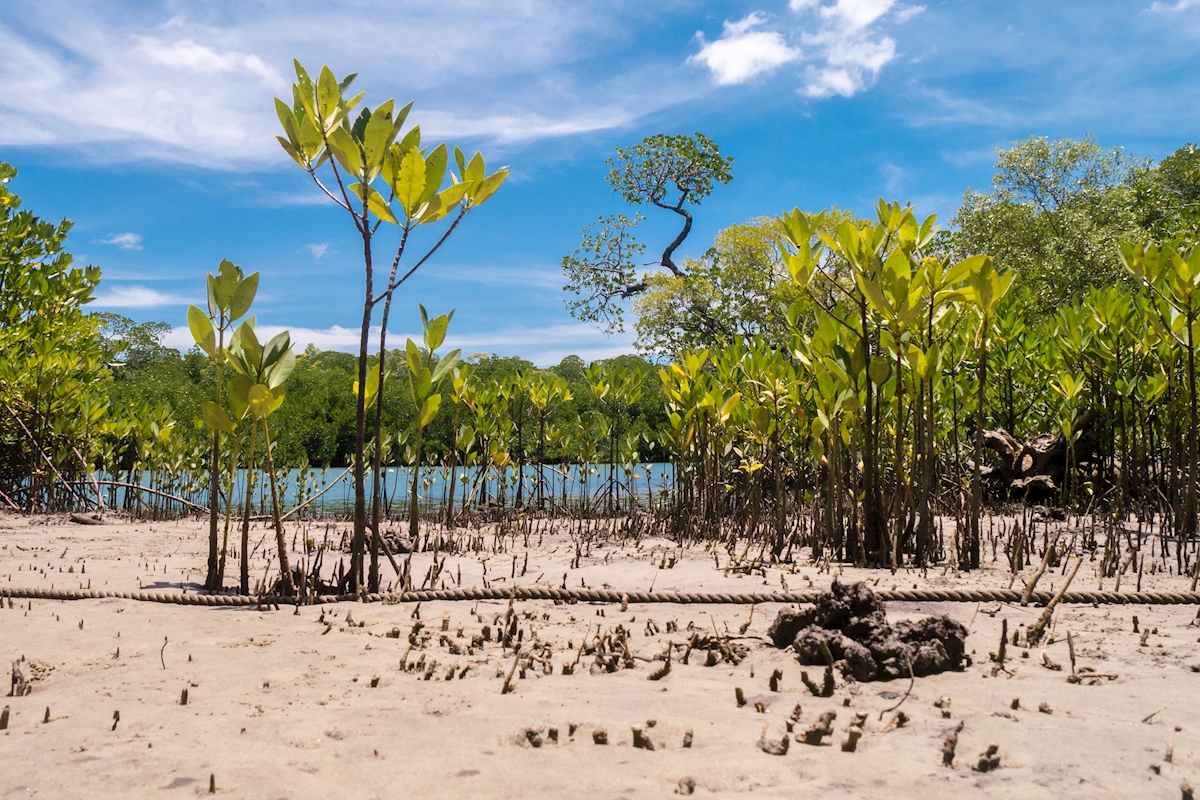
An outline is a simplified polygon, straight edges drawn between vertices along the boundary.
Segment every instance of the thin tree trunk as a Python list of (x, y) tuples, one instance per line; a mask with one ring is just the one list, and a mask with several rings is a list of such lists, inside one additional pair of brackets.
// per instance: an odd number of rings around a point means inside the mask
[(273, 520), (275, 527), (283, 590), (284, 596), (290, 596), (295, 593), (288, 561), (287, 548), (283, 528), (272, 450), (272, 443), (266, 418), (262, 421), (268, 470), (272, 499)]
[(241, 535), (241, 556), (239, 585), (241, 594), (246, 595), (250, 594), (249, 575), (249, 532), (254, 484), (254, 463), (256, 435), (256, 427), (251, 419), (250, 440), (247, 455), (247, 467), (246, 490)]

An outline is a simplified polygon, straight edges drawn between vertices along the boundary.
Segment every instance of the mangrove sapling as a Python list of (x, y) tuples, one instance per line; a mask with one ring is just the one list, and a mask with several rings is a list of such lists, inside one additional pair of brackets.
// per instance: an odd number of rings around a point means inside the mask
[(966, 260), (970, 264), (966, 286), (961, 292), (980, 317), (974, 341), (977, 363), (977, 381), (976, 424), (974, 437), (973, 474), (971, 497), (971, 512), (968, 518), (968, 560), (964, 566), (970, 569), (980, 569), (981, 532), (980, 527), (983, 492), (982, 481), (983, 435), (985, 420), (987, 369), (987, 346), (990, 335), (991, 321), (1011, 287), (1015, 276), (1014, 272), (1000, 273), (989, 256), (972, 256)]
[(457, 484), (458, 455), (461, 450), (465, 455), (469, 453), (474, 441), (474, 430), (468, 425), (460, 425), (460, 414), (462, 406), (467, 400), (470, 372), (466, 365), (454, 367), (452, 375), (452, 395), (454, 402), (454, 417), (451, 429), (454, 441), (448, 452), (449, 466), (448, 494), (445, 507), (444, 524), (448, 529), (454, 527), (455, 520), (454, 511), (455, 492)]
[[(284, 593), (291, 596), (294, 592), (280, 510), (270, 434), (267, 418), (282, 405), (284, 398), (283, 384), (294, 369), (296, 359), (291, 349), (289, 332), (285, 331), (275, 336), (264, 346), (259, 344), (252, 323), (243, 323), (236, 331), (228, 353), (230, 361), (238, 373), (230, 382), (230, 399), (240, 419), (244, 419), (247, 411), (250, 415), (250, 439), (248, 461), (253, 461), (257, 423), (263, 427), (265, 456), (272, 495), (272, 510)], [(254, 474), (252, 470), (247, 476), (247, 505), (243, 521), (242, 592), (248, 592), (248, 526)]]
[[(212, 360), (216, 373), (214, 400), (204, 403), (201, 409), (202, 416), (213, 433), (209, 463), (210, 476), (208, 573), (205, 584), (206, 589), (213, 591), (220, 590), (223, 572), (218, 561), (218, 531), (220, 480), (220, 455), (221, 433), (232, 433), (230, 421), (222, 405), (224, 387), (223, 368), (226, 357), (225, 336), (235, 321), (248, 312), (257, 291), (259, 276), (257, 272), (243, 278), (242, 269), (226, 259), (221, 261), (217, 276), (207, 275), (208, 315), (195, 305), (188, 307), (188, 322), (190, 331), (196, 343)], [(226, 521), (230, 510), (226, 508)]]
[(434, 391), (458, 363), (462, 352), (456, 348), (433, 365), (435, 351), (444, 342), (449, 323), (453, 316), (453, 311), (430, 320), (423, 305), (419, 305), (423, 329), (424, 353), (420, 350), (411, 338), (406, 341), (405, 355), (408, 367), (409, 388), (416, 413), (413, 421), (415, 437), (412, 480), (409, 507), (409, 537), (415, 543), (419, 536), (419, 481), (423, 435), (424, 430), (436, 417), (442, 398), (440, 393)]
[[(286, 137), (277, 137), (285, 150), (328, 198), (349, 214), (362, 243), (365, 284), (357, 368), (354, 467), (354, 528), (349, 582), (357, 589), (363, 584), (365, 538), (368, 522), (366, 503), (368, 353), (370, 328), (376, 304), (389, 302), (395, 290), (438, 250), (468, 210), (488, 200), (508, 176), (505, 168), (487, 176), (483, 157), (477, 153), (468, 163), (458, 148), (454, 148), (459, 175), (451, 175), (452, 185), (442, 190), (448, 159), (445, 146), (435, 148), (427, 158), (420, 150), (420, 130), (414, 127), (396, 142), (412, 104), (396, 110), (391, 99), (373, 109), (364, 108), (351, 125), (350, 114), (364, 96), (345, 97), (356, 73), (339, 82), (326, 65), (315, 82), (297, 61), (292, 105), (276, 98), (275, 106)], [(457, 210), (454, 219), (437, 242), (399, 278), (395, 277), (413, 227), (440, 221)], [(384, 291), (376, 295), (374, 276), (374, 238), (383, 221), (403, 229)], [(326, 163), (336, 185), (332, 191), (317, 173)], [(381, 447), (381, 416), (376, 412), (375, 447)], [(373, 184), (382, 176), (389, 197), (385, 198)], [(371, 498), (376, 507), (381, 500), (377, 495)]]
[[(1137, 243), (1122, 239), (1119, 246), (1120, 260), (1150, 294), (1153, 308), (1172, 344), (1184, 350), (1186, 364), (1185, 377), (1187, 385), (1188, 419), (1186, 442), (1186, 477), (1183, 510), (1176, 523), (1181, 543), (1195, 534), (1197, 523), (1197, 488), (1198, 429), (1199, 421), (1195, 361), (1196, 343), (1194, 339), (1197, 319), (1200, 315), (1200, 247), (1184, 247), (1177, 243), (1158, 245), (1152, 242)], [(1174, 325), (1166, 319), (1165, 311), (1174, 311), (1180, 316), (1182, 325)]]

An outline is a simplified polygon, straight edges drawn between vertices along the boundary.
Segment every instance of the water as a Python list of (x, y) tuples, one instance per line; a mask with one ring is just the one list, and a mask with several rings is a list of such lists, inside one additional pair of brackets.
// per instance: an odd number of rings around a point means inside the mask
[[(611, 489), (609, 465), (592, 465), (585, 470), (581, 465), (526, 466), (522, 472), (521, 499), (528, 505), (540, 497), (573, 505), (589, 501), (602, 508)], [(308, 468), (283, 471), (278, 475), (281, 507), (285, 513), (302, 502), (321, 494), (306, 506), (306, 512), (315, 515), (350, 515), (354, 503), (353, 473), (343, 468)], [(459, 468), (455, 471), (455, 506), (460, 509), (466, 496), (474, 506), (487, 501), (512, 506), (517, 498), (517, 470), (513, 466), (501, 472), (490, 468), (482, 481), (480, 467)], [(633, 493), (642, 504), (670, 487), (675, 469), (669, 462), (618, 466), (611, 477), (617, 482), (615, 493), (623, 505)], [(402, 516), (408, 507), (412, 483), (411, 467), (386, 467), (381, 470), (382, 492), (386, 516)], [(139, 483), (207, 507), (208, 497), (208, 473), (198, 473), (167, 481), (158, 476), (143, 474)], [(449, 493), (450, 469), (445, 467), (422, 467), (419, 474), (418, 501), (424, 510), (444, 506)], [(265, 472), (256, 472), (252, 503), (253, 513), (270, 514), (270, 486)], [(248, 473), (243, 469), (238, 471), (232, 496), (236, 508), (244, 507)], [(119, 508), (126, 503), (126, 488), (104, 486), (106, 502)], [(133, 492), (148, 506), (157, 500), (147, 493)], [(368, 497), (374, 480), (369, 469), (366, 477)], [(128, 481), (123, 474), (114, 480)], [(97, 475), (102, 481), (110, 476)]]

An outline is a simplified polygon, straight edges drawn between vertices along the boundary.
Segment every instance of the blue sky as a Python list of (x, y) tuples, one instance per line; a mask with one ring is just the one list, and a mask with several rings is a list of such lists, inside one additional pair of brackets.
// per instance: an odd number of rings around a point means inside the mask
[[(397, 343), (418, 327), (417, 302), (436, 313), (457, 307), (448, 347), (525, 356), (544, 366), (574, 352), (589, 360), (631, 350), (631, 334), (608, 336), (566, 315), (559, 260), (578, 246), (581, 229), (599, 215), (627, 210), (602, 180), (612, 151), (651, 134), (705, 132), (734, 160), (734, 181), (705, 200), (683, 252), (699, 255), (722, 227), (799, 206), (810, 211), (833, 205), (867, 212), (880, 194), (948, 219), (966, 186), (987, 187), (996, 149), (1033, 134), (1079, 138), (1092, 131), (1101, 144), (1155, 160), (1200, 137), (1200, 0), (1081, 2), (900, 2), (896, 0), (755, 0), (748, 2), (575, 3), (564, 0), (405, 2), (0, 2), (0, 158), (20, 167), (13, 188), (38, 215), (75, 221), (69, 247), (80, 260), (104, 267), (96, 306), (135, 318), (184, 325), (186, 303), (203, 297), (203, 275), (225, 257), (263, 274), (257, 309), (260, 325), (289, 327), (299, 343), (351, 350), (361, 314), (362, 267), (353, 228), (342, 212), (326, 202), (277, 145), (272, 96), (289, 96), (292, 56), (314, 69), (326, 62), (340, 75), (357, 70), (368, 102), (415, 100), (411, 119), (431, 139), (481, 150), (491, 166), (509, 165), (512, 176), (496, 198), (469, 216), (448, 244), (398, 296), (390, 330)], [(673, 221), (651, 213), (643, 235), (653, 253), (674, 235)], [(187, 346), (186, 331), (179, 327), (169, 340)]]

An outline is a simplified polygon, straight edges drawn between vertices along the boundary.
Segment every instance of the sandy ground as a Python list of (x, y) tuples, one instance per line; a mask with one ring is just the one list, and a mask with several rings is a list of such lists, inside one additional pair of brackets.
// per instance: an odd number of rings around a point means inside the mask
[[(629, 605), (516, 603), (523, 642), (551, 645), (550, 674), (535, 667), (500, 693), (514, 656), (494, 640), (472, 648), (471, 641), (506, 611), (506, 602), (422, 603), (418, 612), (430, 642), (407, 653), (414, 671), (400, 670), (414, 624), (414, 604), (352, 604), (271, 611), (170, 606), (121, 600), (16, 601), (0, 610), (0, 654), (34, 680), (31, 695), (0, 700), (11, 709), (8, 729), (0, 734), (0, 797), (179, 797), (208, 794), (211, 775), (218, 795), (241, 798), (528, 797), (630, 798), (671, 796), (689, 778), (696, 796), (946, 797), (1179, 798), (1183, 780), (1200, 785), (1200, 725), (1191, 704), (1200, 698), (1200, 636), (1194, 607), (1069, 607), (1060, 612), (1047, 656), (1065, 671), (1043, 668), (1041, 651), (1009, 647), (1009, 674), (994, 675), (987, 653), (996, 649), (1003, 619), (1014, 629), (1033, 620), (1038, 610), (995, 604), (889, 604), (891, 620), (944, 612), (970, 626), (968, 669), (918, 680), (900, 708), (910, 719), (900, 728), (886, 711), (902, 699), (910, 681), (838, 686), (833, 698), (815, 698), (802, 686), (795, 656), (770, 646), (764, 635), (780, 606), (758, 606), (743, 637), (737, 636), (751, 609), (740, 606)], [(59, 519), (1, 516), (0, 587), (159, 588), (195, 586), (204, 562), (204, 523), (191, 522), (81, 526)], [(520, 539), (503, 553), (449, 558), (445, 573), (464, 586), (481, 585), (485, 557), (492, 586), (543, 583), (637, 589), (758, 590), (828, 586), (832, 576), (807, 566), (750, 576), (727, 575), (701, 550), (686, 552), (672, 569), (659, 569), (669, 542), (597, 546), (572, 570), (573, 547), (566, 537), (549, 537), (527, 552)], [(695, 655), (658, 681), (647, 680), (665, 649), (715, 625), (750, 650), (742, 663), (708, 667)], [(635, 668), (593, 675), (586, 655), (572, 675), (560, 674), (586, 636), (620, 625), (631, 631)], [(842, 580), (867, 579), (882, 587), (1008, 585), (1010, 577), (998, 567), (980, 574), (845, 571)], [(833, 740), (818, 748), (793, 741), (785, 756), (768, 755), (756, 745), (762, 735), (779, 740), (797, 703), (803, 731), (825, 710), (837, 711)], [(1070, 684), (1066, 631), (1072, 632), (1079, 667), (1117, 678)], [(867, 713), (866, 731), (855, 753), (841, 751), (846, 729), (856, 712)], [(990, 742), (999, 744), (1000, 769), (984, 774), (970, 769)], [(1143, 590), (1185, 589), (1185, 579), (1147, 574)], [(961, 723), (955, 766), (942, 766), (942, 741)], [(633, 727), (643, 728), (656, 749), (631, 747)], [(419, 584), (431, 556), (415, 555), (411, 569)], [(1079, 588), (1097, 585), (1087, 562), (1077, 578)], [(288, 531), (321, 539), (327, 526)], [(775, 669), (784, 675), (776, 693), (767, 686)], [(592, 743), (597, 728), (607, 731), (607, 747)], [(267, 563), (258, 555), (252, 575), (260, 576)], [(949, 718), (933, 703), (949, 697)], [(734, 688), (742, 688), (747, 705), (738, 708)], [(1149, 637), (1133, 633), (1134, 614)]]

